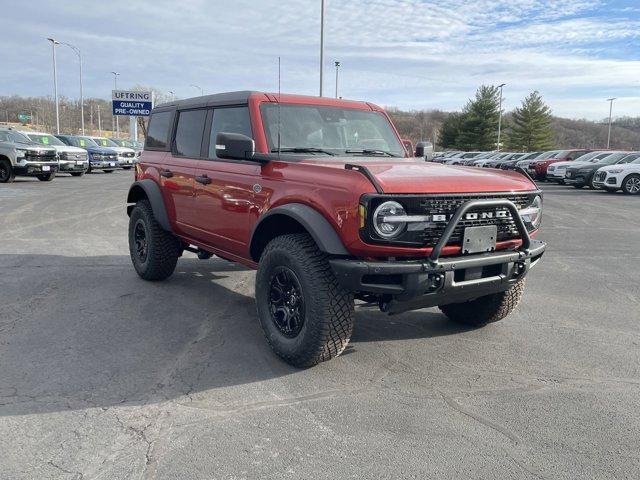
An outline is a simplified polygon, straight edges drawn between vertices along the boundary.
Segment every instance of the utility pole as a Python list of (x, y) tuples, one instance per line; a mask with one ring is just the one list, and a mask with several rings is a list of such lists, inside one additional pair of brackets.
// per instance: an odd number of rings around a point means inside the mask
[(612, 110), (613, 102), (618, 98), (610, 98), (606, 100), (610, 103), (609, 123), (608, 128), (607, 149), (611, 148), (610, 147), (611, 132), (612, 122)]
[(338, 87), (339, 69), (341, 65), (342, 64), (338, 61), (335, 61), (335, 97), (337, 100), (338, 96)]
[(500, 151), (501, 147), (501, 128), (502, 112), (503, 92), (503, 88), (506, 84), (504, 83), (498, 86), (500, 90), (499, 111), (499, 119), (498, 132), (497, 147), (497, 151)]
[(59, 105), (58, 102), (57, 74), (56, 57), (56, 46), (60, 43), (53, 38), (48, 38), (46, 39), (52, 43), (53, 74), (54, 80), (54, 92), (55, 102), (56, 124), (56, 133), (60, 135)]
[(62, 44), (69, 47), (75, 52), (78, 57), (79, 61), (79, 65), (80, 95), (81, 119), (81, 127), (82, 135), (85, 135), (84, 116), (84, 109), (83, 86), (83, 64), (81, 51), (75, 46), (66, 42), (62, 42)]
[[(118, 117), (117, 115), (113, 115), (115, 116), (116, 128), (116, 138), (120, 139), (119, 130), (119, 122)], [(114, 76), (114, 90), (117, 90), (117, 78), (120, 74), (117, 72), (111, 72)]]
[(325, 13), (325, 0), (321, 0), (321, 18), (320, 41), (320, 77), (319, 96), (322, 97), (323, 95), (323, 74), (324, 52), (324, 35)]
[(98, 103), (97, 108), (98, 124), (99, 136), (102, 136), (102, 130), (101, 119), (100, 110), (100, 106)]
[(90, 104), (90, 132), (92, 136), (93, 134), (94, 127), (93, 118), (93, 104)]

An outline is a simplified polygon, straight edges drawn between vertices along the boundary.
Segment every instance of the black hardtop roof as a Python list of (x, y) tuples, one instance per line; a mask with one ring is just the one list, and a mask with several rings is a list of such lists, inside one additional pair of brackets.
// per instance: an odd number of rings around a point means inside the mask
[(234, 92), (230, 92), (208, 95), (173, 101), (161, 104), (154, 108), (152, 112), (167, 110), (171, 110), (176, 108), (195, 107), (201, 107), (221, 105), (238, 105), (247, 104), (249, 96), (253, 94), (258, 94), (262, 92), (248, 91), (238, 91)]

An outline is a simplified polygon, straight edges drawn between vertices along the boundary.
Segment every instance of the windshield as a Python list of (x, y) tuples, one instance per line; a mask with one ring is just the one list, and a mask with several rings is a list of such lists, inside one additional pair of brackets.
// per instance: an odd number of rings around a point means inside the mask
[(615, 163), (625, 157), (629, 155), (629, 153), (627, 152), (619, 152), (621, 153), (617, 153), (611, 154), (602, 159), (595, 163), (601, 164), (608, 165)]
[(74, 146), (78, 146), (83, 148), (88, 147), (97, 147), (98, 145), (92, 138), (88, 137), (71, 137), (71, 140), (74, 145)]
[(559, 151), (552, 151), (541, 154), (540, 156), (539, 156), (534, 159), (536, 160), (545, 160), (550, 158), (554, 158)]
[(13, 131), (9, 130), (1, 131), (2, 135), (2, 140), (17, 143), (24, 143), (26, 144), (33, 143), (28, 137), (20, 133)]
[(540, 157), (540, 152), (535, 152), (527, 154), (525, 156), (520, 159), (522, 160), (531, 160), (537, 158), (539, 155)]
[(57, 138), (52, 135), (44, 134), (28, 134), (28, 137), (33, 141), (45, 145), (49, 145), (64, 146), (65, 144)]
[(98, 145), (104, 147), (119, 147), (119, 145), (110, 139), (97, 137), (92, 137), (93, 141)]
[(590, 152), (578, 157), (573, 161), (577, 162), (586, 162), (590, 161), (596, 157), (602, 155), (602, 152), (594, 151), (595, 152)]
[(636, 159), (640, 159), (640, 153), (635, 153), (628, 155), (621, 159), (618, 163), (622, 164), (631, 163), (636, 163)]
[(335, 107), (310, 105), (262, 104), (261, 109), (264, 126), (271, 152), (277, 152), (308, 153), (336, 155), (387, 155), (405, 157), (405, 150), (387, 118), (381, 113), (372, 111)]

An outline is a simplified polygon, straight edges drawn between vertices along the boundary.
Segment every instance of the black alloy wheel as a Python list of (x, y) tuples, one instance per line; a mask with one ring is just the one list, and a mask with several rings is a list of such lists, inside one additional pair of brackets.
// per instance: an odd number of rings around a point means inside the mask
[(135, 251), (138, 258), (141, 263), (145, 263), (147, 259), (148, 249), (148, 245), (146, 228), (143, 220), (139, 219), (136, 223), (134, 229), (134, 233)]
[(271, 314), (271, 318), (278, 331), (287, 338), (295, 338), (301, 332), (305, 319), (305, 304), (300, 281), (292, 270), (285, 266), (279, 266), (274, 271), (271, 278), (269, 290), (269, 309)]
[(0, 183), (7, 183), (11, 181), (11, 169), (10, 165), (6, 162), (2, 161), (0, 161)]

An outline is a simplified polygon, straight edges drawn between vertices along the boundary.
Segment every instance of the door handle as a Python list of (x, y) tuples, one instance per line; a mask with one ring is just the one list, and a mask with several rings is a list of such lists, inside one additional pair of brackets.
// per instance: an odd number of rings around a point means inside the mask
[(208, 184), (212, 183), (212, 179), (210, 178), (205, 174), (201, 175), (203, 176), (197, 176), (195, 177), (195, 181), (204, 185), (208, 185)]
[(160, 175), (165, 178), (172, 178), (173, 176), (173, 174), (171, 170), (166, 169), (160, 171)]

